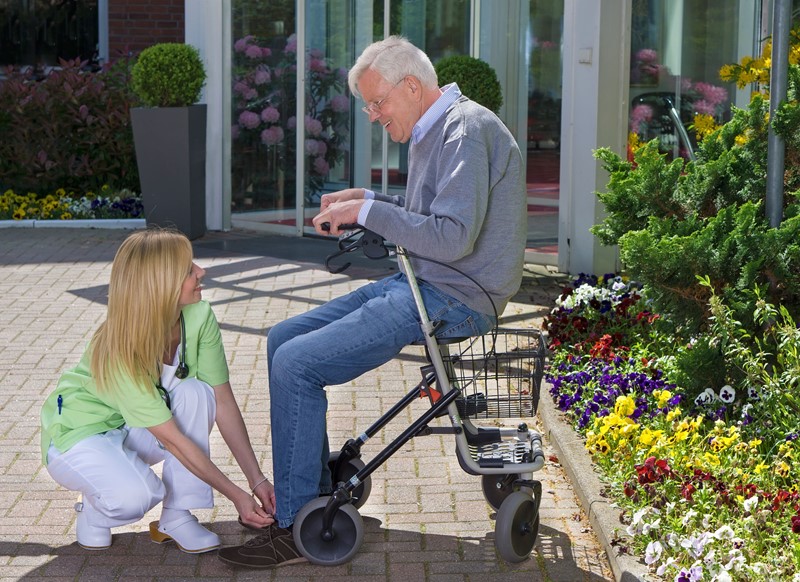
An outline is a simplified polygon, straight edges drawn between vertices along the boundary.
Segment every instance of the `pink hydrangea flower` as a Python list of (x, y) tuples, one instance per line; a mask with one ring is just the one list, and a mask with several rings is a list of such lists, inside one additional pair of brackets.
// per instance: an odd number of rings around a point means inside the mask
[(247, 35), (241, 39), (237, 40), (234, 45), (234, 50), (237, 52), (244, 52), (253, 38), (253, 35)]
[(243, 127), (250, 129), (254, 129), (260, 124), (260, 120), (259, 115), (253, 112), (245, 110), (241, 113), (238, 120), (239, 124)]
[(642, 123), (645, 123), (651, 121), (654, 113), (652, 107), (648, 105), (641, 104), (634, 107), (631, 113), (630, 125), (633, 132), (638, 132)]
[(271, 81), (271, 76), (269, 71), (260, 68), (255, 72), (254, 77), (254, 83), (257, 85), (263, 85)]
[(325, 175), (329, 172), (330, 168), (328, 164), (323, 157), (318, 157), (314, 159), (313, 165), (314, 171), (319, 175)]
[(702, 97), (706, 101), (713, 105), (717, 105), (726, 101), (728, 97), (728, 91), (722, 87), (703, 82), (699, 82), (694, 85), (694, 90), (698, 92)]
[(283, 129), (279, 126), (272, 126), (262, 131), (261, 135), (261, 139), (262, 143), (268, 146), (276, 145), (281, 142), (284, 138), (284, 134)]
[(716, 106), (710, 103), (704, 99), (696, 100), (693, 105), (696, 112), (702, 114), (706, 114), (713, 117), (716, 112)]
[(297, 50), (297, 41), (296, 34), (293, 34), (288, 37), (286, 46), (285, 47), (285, 52), (288, 53), (296, 54)]
[(327, 144), (323, 141), (319, 140), (308, 139), (306, 142), (306, 154), (314, 156), (324, 156), (327, 152)]
[(331, 108), (334, 112), (338, 113), (345, 112), (349, 110), (350, 101), (348, 97), (344, 95), (335, 95), (331, 100)]
[(637, 52), (635, 57), (637, 61), (644, 63), (653, 63), (658, 60), (658, 56), (657, 52), (653, 49), (645, 48)]
[(269, 106), (262, 111), (260, 116), (262, 121), (269, 123), (274, 123), (278, 121), (280, 117), (280, 113), (275, 107)]
[(251, 45), (246, 48), (245, 53), (246, 56), (252, 59), (257, 59), (262, 57), (262, 52), (261, 48), (255, 45)]
[(313, 136), (319, 136), (323, 129), (322, 124), (319, 120), (313, 118), (307, 115), (305, 119), (305, 124), (306, 132)]

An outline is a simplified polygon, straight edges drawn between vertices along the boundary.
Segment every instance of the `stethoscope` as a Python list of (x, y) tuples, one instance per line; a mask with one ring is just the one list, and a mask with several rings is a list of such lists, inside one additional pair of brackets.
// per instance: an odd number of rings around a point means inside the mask
[(185, 361), (186, 361), (186, 338), (184, 317), (181, 311), (180, 315), (181, 341), (181, 352), (179, 356), (179, 364), (176, 369), (175, 376), (179, 379), (183, 380), (189, 375), (189, 368)]
[[(179, 355), (179, 364), (176, 369), (175, 373), (175, 377), (181, 380), (187, 378), (189, 371), (189, 366), (185, 363), (186, 357), (186, 343), (185, 324), (182, 312), (180, 315), (181, 341), (181, 351)], [(171, 410), (171, 399), (168, 391), (162, 386), (160, 381), (156, 384), (156, 388), (160, 394), (165, 403), (167, 408)]]

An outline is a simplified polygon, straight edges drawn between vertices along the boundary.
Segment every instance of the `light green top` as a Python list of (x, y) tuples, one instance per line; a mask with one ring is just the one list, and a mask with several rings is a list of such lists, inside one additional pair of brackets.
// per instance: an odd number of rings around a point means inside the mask
[[(90, 436), (126, 425), (145, 428), (162, 424), (172, 417), (155, 387), (146, 391), (128, 377), (121, 378), (119, 384), (111, 390), (99, 392), (90, 371), (91, 348), (87, 347), (78, 365), (62, 375), (55, 390), (46, 399), (41, 412), (41, 442), (43, 463), (47, 464), (47, 451), (51, 443), (61, 452), (65, 452), (80, 441)], [(205, 301), (183, 307), (186, 332), (186, 353), (185, 362), (189, 368), (189, 377), (195, 377), (213, 387), (227, 382), (229, 377), (227, 364), (219, 326), (210, 305)], [(60, 411), (58, 404), (59, 395), (62, 399)]]

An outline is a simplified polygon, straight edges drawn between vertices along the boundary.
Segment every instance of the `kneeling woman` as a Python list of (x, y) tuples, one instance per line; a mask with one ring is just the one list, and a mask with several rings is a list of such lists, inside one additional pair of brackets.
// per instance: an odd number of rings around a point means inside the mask
[[(261, 528), (273, 522), (274, 490), (259, 468), (239, 409), (232, 392), (219, 326), (209, 304), (201, 299), (201, 281), (206, 271), (194, 264), (191, 244), (184, 235), (170, 230), (148, 229), (131, 234), (121, 245), (112, 264), (106, 320), (94, 334), (79, 364), (62, 375), (55, 390), (47, 399), (41, 411), (43, 460), (52, 478), (65, 488), (82, 492), (82, 501), (77, 504), (77, 543), (87, 549), (105, 549), (111, 545), (111, 528), (138, 521), (155, 505), (163, 501), (160, 519), (150, 524), (150, 538), (156, 542), (174, 541), (185, 552), (196, 553), (214, 550), (221, 544), (218, 536), (201, 525), (189, 510), (213, 507), (213, 487), (233, 502), (243, 523)], [(251, 492), (238, 487), (210, 460), (209, 436), (215, 422), (250, 485)], [(163, 460), (162, 479), (149, 467)]]

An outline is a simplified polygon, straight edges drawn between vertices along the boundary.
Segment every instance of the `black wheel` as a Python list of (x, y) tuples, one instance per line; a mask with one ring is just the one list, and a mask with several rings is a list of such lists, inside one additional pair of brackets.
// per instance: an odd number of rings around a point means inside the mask
[(363, 541), (364, 527), (362, 518), (355, 507), (348, 503), (340, 507), (336, 512), (332, 526), (332, 537), (326, 540), (323, 536), (323, 516), (325, 508), (330, 498), (322, 497), (313, 500), (306, 504), (295, 517), (293, 528), (293, 537), (298, 550), (313, 564), (328, 566), (338, 565), (350, 561), (359, 549)]
[(482, 488), (485, 499), (493, 509), (498, 510), (507, 497), (516, 490), (513, 482), (519, 478), (519, 474), (510, 474), (508, 475), (482, 475)]
[[(329, 459), (328, 465), (332, 475), (332, 479), (334, 490), (339, 482), (347, 482), (361, 470), (365, 467), (365, 463), (359, 458), (350, 459), (348, 463), (341, 467), (338, 476), (335, 472), (336, 462), (340, 455), (341, 451), (331, 452)], [(367, 500), (371, 492), (371, 476), (367, 476), (352, 492), (352, 505), (356, 508), (360, 508)]]
[(495, 529), (495, 545), (501, 557), (508, 562), (515, 563), (524, 561), (529, 557), (535, 543), (539, 526), (539, 516), (537, 502), (529, 495), (521, 491), (517, 491), (510, 494), (503, 502), (497, 514)]

